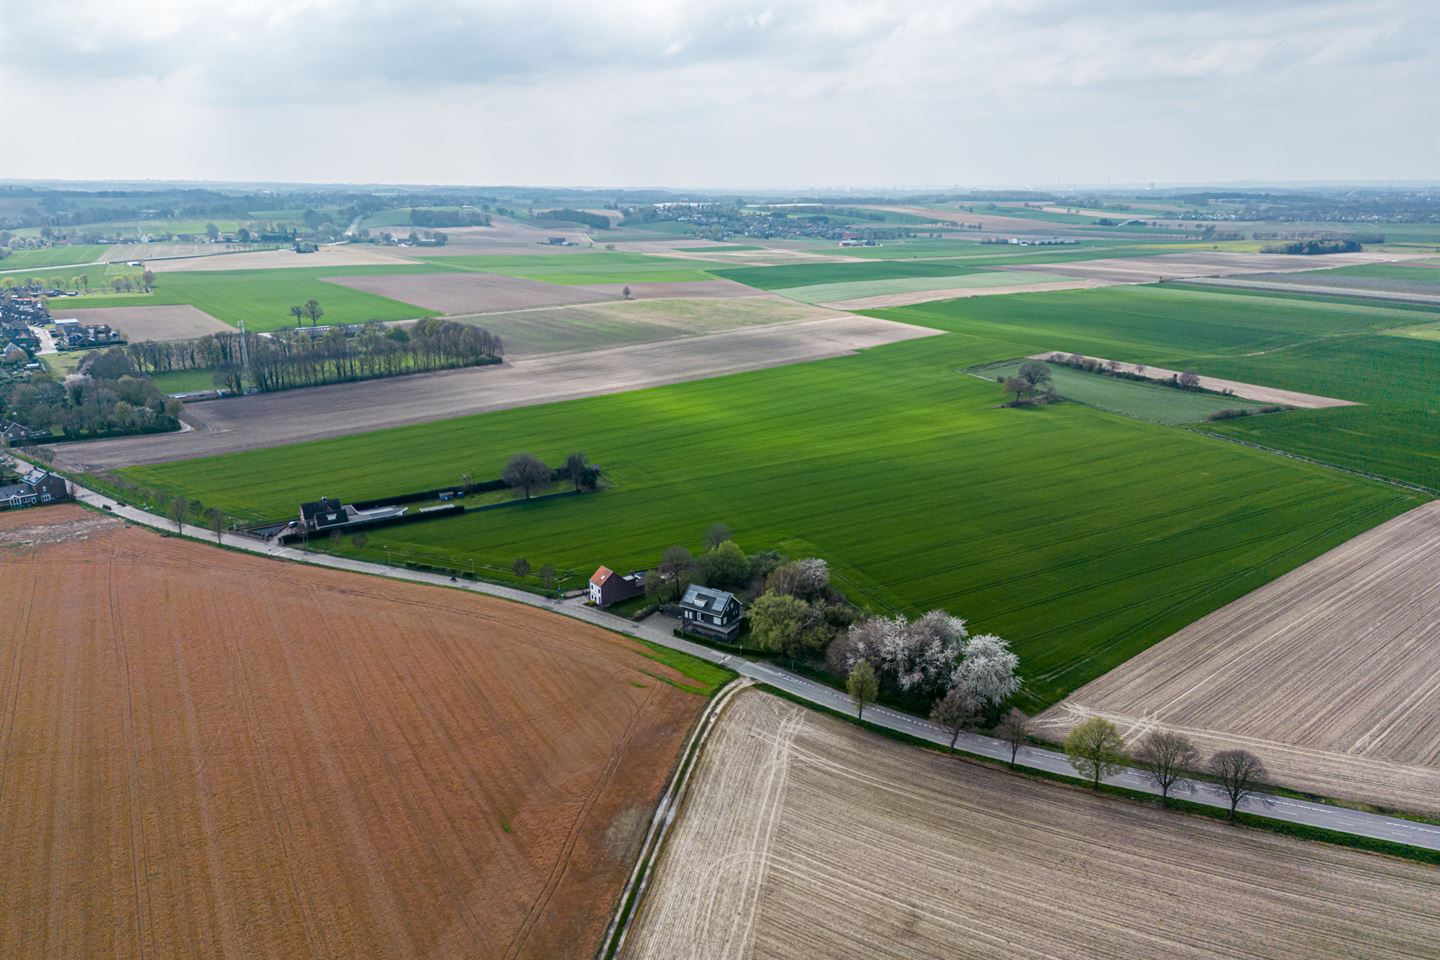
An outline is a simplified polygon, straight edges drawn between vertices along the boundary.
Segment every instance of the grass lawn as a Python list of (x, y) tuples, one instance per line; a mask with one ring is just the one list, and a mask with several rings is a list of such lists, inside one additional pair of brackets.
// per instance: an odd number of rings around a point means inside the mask
[(808, 303), (825, 303), (892, 294), (961, 288), (978, 288), (1062, 281), (1069, 279), (1065, 276), (1027, 271), (985, 271), (977, 269), (950, 274), (852, 282), (819, 284), (776, 290), (777, 294)]
[[(728, 522), (744, 547), (826, 557), (845, 593), (874, 609), (915, 613), (940, 606), (1011, 639), (1022, 659), (1024, 707), (1043, 707), (1198, 617), (1424, 499), (1405, 491), (1187, 431), (1071, 404), (1024, 410), (1001, 409), (999, 387), (956, 371), (1053, 348), (1234, 375), (1216, 364), (1307, 337), (1342, 347), (1370, 328), (1396, 325), (1388, 310), (1146, 288), (1113, 289), (965, 300), (885, 312), (952, 331), (950, 336), (912, 341), (825, 361), (222, 457), (124, 470), (137, 482), (171, 488), (232, 512), (280, 517), (292, 513), (301, 490), (324, 489), (349, 500), (453, 482), (464, 471), (491, 477), (519, 449), (556, 463), (577, 448), (603, 466), (614, 487), (601, 492), (373, 532), (366, 555), (381, 547), (503, 566), (524, 555), (534, 567), (550, 562), (576, 585), (600, 562), (619, 570), (646, 567), (671, 543), (696, 546), (711, 521)], [(1255, 419), (1303, 424), (1309, 413)], [(1372, 371), (1381, 358), (1368, 356), (1353, 366)], [(1371, 337), (1395, 344), (1432, 345), (1393, 337)]]
[(562, 285), (657, 282), (684, 282), (713, 279), (712, 274), (702, 269), (697, 269), (694, 261), (623, 252), (581, 252), (575, 253), (523, 256), (447, 256), (425, 257), (426, 262), (454, 269), (500, 274)]
[(111, 295), (97, 294), (66, 300), (74, 308), (93, 307), (190, 304), (224, 322), (235, 325), (243, 319), (252, 332), (272, 331), (295, 325), (288, 311), (291, 304), (302, 304), (314, 297), (325, 311), (321, 323), (360, 323), (370, 319), (399, 320), (437, 315), (435, 311), (324, 281), (325, 277), (395, 273), (423, 273), (443, 270), (423, 264), (410, 265), (184, 272), (159, 275), (152, 294)]
[(213, 369), (198, 369), (167, 372), (153, 375), (152, 379), (158, 389), (166, 393), (196, 392), (210, 390), (215, 388)]
[[(12, 251), (9, 255), (0, 260), (0, 271), (30, 270), (52, 266), (90, 264), (96, 261), (109, 249), (109, 245), (74, 245)], [(68, 283), (70, 274), (64, 274)]]
[[(1112, 412), (1166, 424), (1179, 424), (1203, 421), (1210, 414), (1223, 409), (1258, 409), (1262, 404), (1244, 399), (1183, 390), (1158, 384), (1151, 384), (1077, 370), (1063, 365), (1046, 363), (1052, 374), (1052, 383), (1057, 393), (1065, 399)], [(1024, 361), (1015, 360), (976, 369), (970, 372), (993, 380), (1014, 375)]]

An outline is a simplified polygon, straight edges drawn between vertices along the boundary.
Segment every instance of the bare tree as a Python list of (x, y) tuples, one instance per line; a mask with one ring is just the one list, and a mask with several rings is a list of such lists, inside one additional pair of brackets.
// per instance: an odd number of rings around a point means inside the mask
[(297, 327), (298, 327), (303, 323), (303, 319), (305, 315), (305, 308), (300, 305), (292, 305), (289, 309), (289, 313), (296, 319)]
[(183, 523), (189, 512), (190, 506), (188, 499), (178, 494), (168, 505), (167, 516), (175, 522), (177, 533), (182, 530)]
[(1200, 385), (1200, 379), (1198, 374), (1193, 371), (1183, 371), (1177, 379), (1179, 386), (1186, 389), (1197, 389)]
[(878, 681), (874, 669), (867, 660), (859, 660), (852, 666), (847, 679), (847, 691), (857, 710), (857, 718), (863, 718), (863, 711), (867, 703), (873, 702), (878, 693)]
[(212, 507), (205, 511), (205, 516), (208, 521), (210, 528), (216, 535), (217, 543), (223, 542), (223, 535), (226, 525), (226, 518), (223, 512), (217, 508)]
[(1229, 800), (1229, 818), (1234, 822), (1238, 805), (1257, 791), (1268, 772), (1259, 757), (1245, 750), (1236, 749), (1217, 752), (1211, 757), (1207, 765), (1207, 771), (1219, 781), (1213, 787)]
[(527, 453), (520, 453), (511, 458), (502, 472), (502, 478), (509, 486), (523, 489), (526, 499), (529, 499), (533, 491), (549, 484), (552, 476), (552, 470), (536, 457)]
[(1115, 725), (1102, 717), (1092, 716), (1071, 729), (1064, 742), (1064, 750), (1072, 766), (1081, 774), (1092, 781), (1092, 786), (1098, 789), (1103, 776), (1117, 772), (1125, 759), (1124, 740)]
[(1000, 721), (995, 730), (995, 735), (1010, 748), (1009, 766), (1014, 769), (1019, 750), (1025, 745), (1031, 729), (1031, 722), (1028, 716), (1016, 708), (1011, 708)]
[(363, 551), (368, 542), (368, 537), (364, 531), (358, 531), (351, 536), (351, 543), (354, 548), (363, 555)]
[(304, 306), (305, 315), (311, 320), (312, 328), (317, 324), (318, 319), (324, 315), (324, 311), (317, 300), (312, 298), (308, 300)]
[(1198, 767), (1200, 755), (1198, 750), (1188, 738), (1176, 732), (1157, 730), (1144, 737), (1135, 748), (1134, 759), (1144, 772), (1147, 778), (1161, 790), (1162, 800), (1167, 803), (1170, 791), (1178, 785), (1185, 785), (1184, 772)]
[(673, 587), (676, 597), (695, 574), (697, 567), (696, 560), (689, 550), (681, 546), (672, 546), (662, 553), (658, 566), (658, 571)]
[(555, 567), (550, 564), (545, 564), (539, 569), (538, 574), (546, 590), (552, 592), (555, 590), (557, 581), (557, 572)]
[(523, 578), (529, 574), (531, 567), (529, 562), (526, 558), (522, 557), (514, 561), (512, 565), (512, 570), (517, 577)]
[(464, 472), (460, 477), (460, 485), (463, 493), (468, 494), (473, 492), (475, 485), (475, 475), (471, 472)]
[(582, 485), (586, 481), (590, 471), (590, 465), (584, 453), (576, 452), (567, 456), (564, 467), (574, 486), (575, 492), (580, 492)]
[(949, 748), (953, 752), (960, 733), (975, 721), (980, 711), (981, 704), (978, 698), (964, 686), (958, 685), (953, 687), (933, 705), (929, 716), (930, 720), (950, 735)]
[(722, 543), (733, 538), (733, 532), (729, 526), (722, 522), (715, 522), (710, 525), (706, 532), (705, 541), (707, 548), (713, 550)]

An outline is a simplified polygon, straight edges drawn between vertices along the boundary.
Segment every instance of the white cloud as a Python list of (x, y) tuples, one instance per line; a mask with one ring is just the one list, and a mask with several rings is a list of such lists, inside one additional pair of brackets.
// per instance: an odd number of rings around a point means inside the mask
[(1064, 0), (863, 2), (859, 0), (711, 0), (707, 2), (456, 0), (112, 0), (0, 5), (5, 60), (0, 75), (0, 174), (12, 177), (159, 177), (395, 181), (817, 186), (851, 184), (1181, 180), (1440, 177), (1440, 71), (1431, 12), (1407, 0), (1254, 3), (1129, 0), (1080, 5)]

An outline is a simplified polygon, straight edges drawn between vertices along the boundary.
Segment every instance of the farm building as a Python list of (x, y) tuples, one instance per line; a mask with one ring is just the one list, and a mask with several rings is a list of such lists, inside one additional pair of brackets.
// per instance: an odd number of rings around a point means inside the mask
[(300, 508), (299, 530), (309, 533), (337, 530), (400, 517), (406, 513), (406, 508), (389, 506), (360, 510), (350, 504), (341, 504), (336, 498), (322, 498), (318, 501), (301, 503)]
[(739, 632), (743, 609), (739, 601), (730, 593), (692, 584), (687, 589), (679, 605), (683, 630), (727, 641), (733, 641)]
[(599, 607), (604, 608), (642, 594), (644, 590), (643, 581), (644, 575), (643, 571), (621, 576), (602, 564), (589, 580), (589, 601)]
[(68, 486), (63, 477), (38, 469), (29, 473), (18, 482), (0, 486), (0, 509), (14, 509), (67, 500), (70, 496)]

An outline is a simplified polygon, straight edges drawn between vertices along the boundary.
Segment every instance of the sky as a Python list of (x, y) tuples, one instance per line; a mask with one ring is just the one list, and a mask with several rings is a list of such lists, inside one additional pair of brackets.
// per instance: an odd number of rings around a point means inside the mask
[(795, 189), (1351, 180), (1440, 180), (1440, 5), (1433, 0), (892, 0), (674, 0), (45, 0), (0, 2), (0, 178), (114, 179)]

